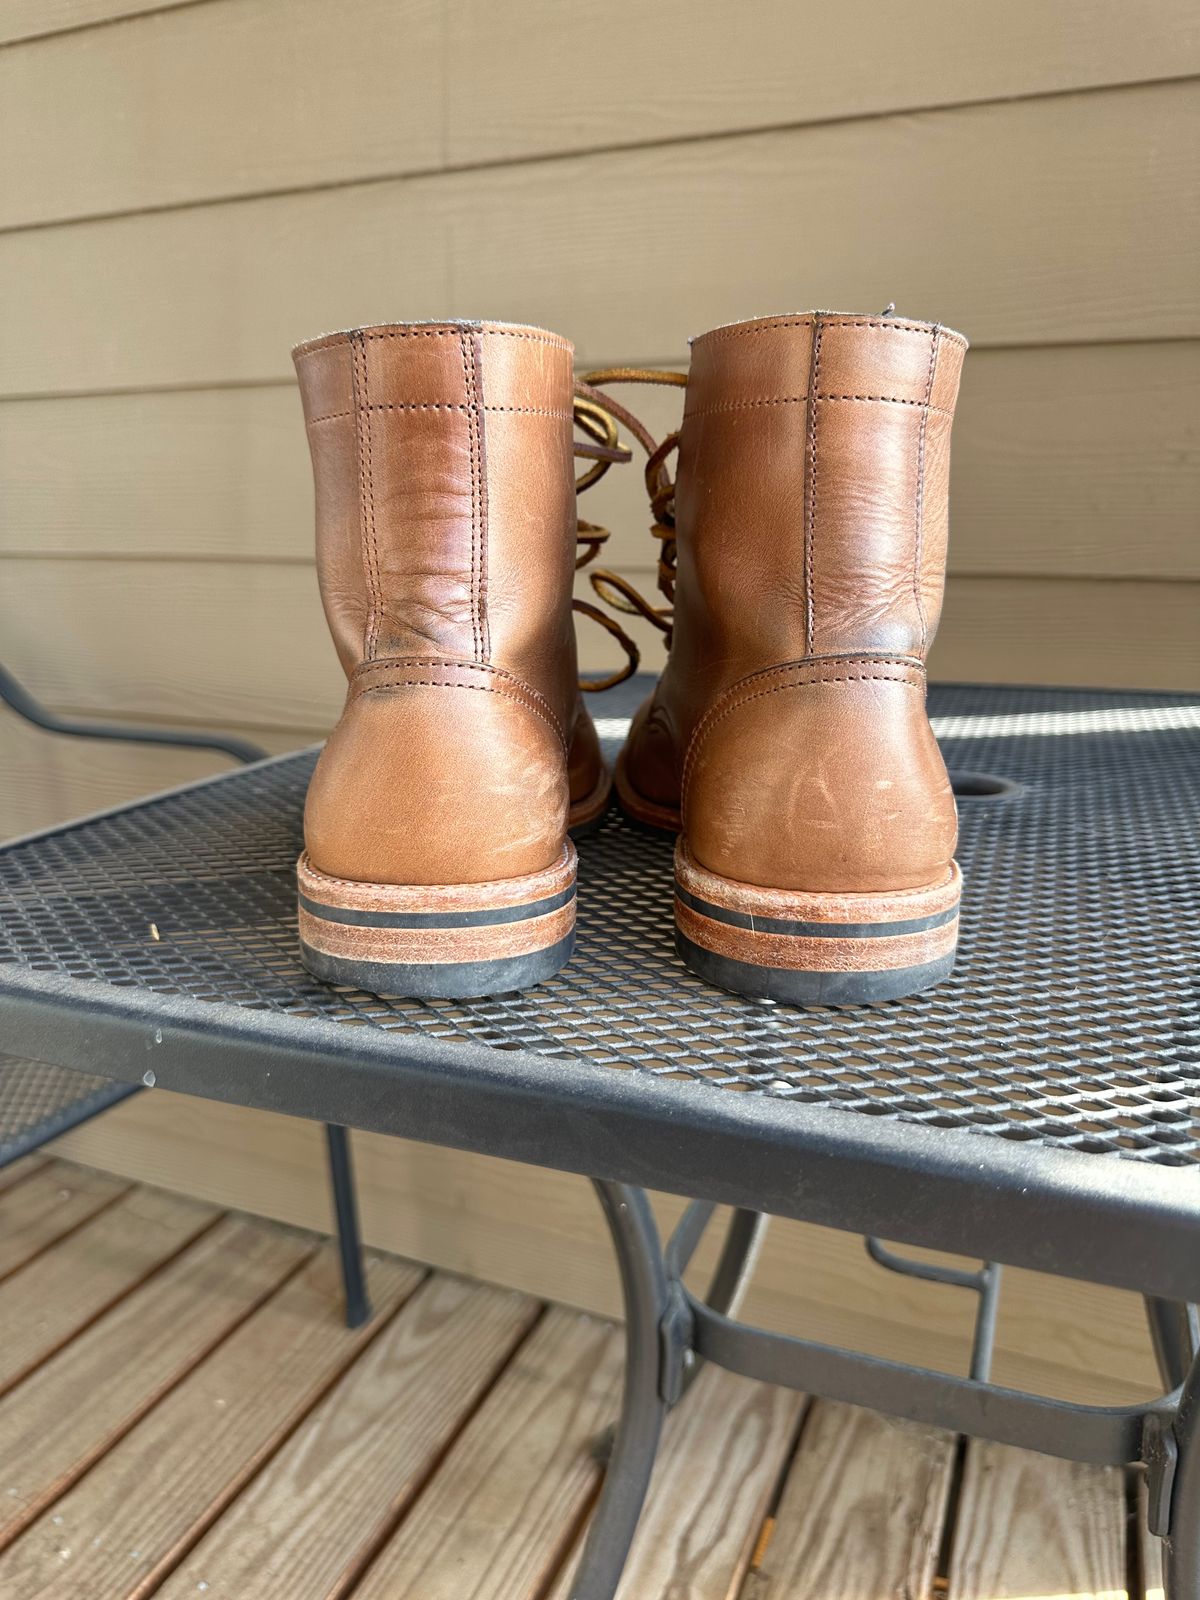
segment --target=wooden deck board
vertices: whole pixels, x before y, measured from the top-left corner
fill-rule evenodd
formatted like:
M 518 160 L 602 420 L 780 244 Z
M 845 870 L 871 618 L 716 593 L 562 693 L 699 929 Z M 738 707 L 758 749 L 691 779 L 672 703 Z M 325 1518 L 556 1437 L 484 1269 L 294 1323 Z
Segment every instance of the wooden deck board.
M 955 1448 L 954 1436 L 849 1406 L 819 1401 L 807 1420 L 798 1454 L 776 1513 L 773 1529 L 747 1590 L 746 1600 L 857 1600 L 869 1596 L 925 1596 L 930 1592 L 942 1531 Z
M 220 1217 L 219 1210 L 209 1205 L 139 1187 L 116 1201 L 0 1284 L 0 1396 L 8 1392 L 20 1378 L 57 1351 L 71 1337 L 131 1291 Z
M 539 1314 L 538 1303 L 514 1293 L 436 1277 L 416 1294 L 310 1416 L 307 1425 L 275 1457 L 158 1593 L 165 1600 L 193 1600 L 199 1591 L 211 1600 L 329 1600 L 346 1593 L 422 1487 L 422 1482 Z
M 612 1324 L 519 1294 L 449 1278 L 389 1257 L 370 1260 L 375 1318 L 360 1331 L 343 1328 L 335 1249 L 293 1232 L 139 1187 L 111 1196 L 82 1172 L 56 1161 L 31 1163 L 0 1199 L 0 1215 L 29 1189 L 16 1217 L 44 1231 L 33 1257 L 0 1287 L 0 1371 L 11 1383 L 0 1405 L 0 1595 L 10 1600 L 569 1600 L 583 1536 L 601 1479 L 590 1443 L 618 1409 L 622 1339 Z M 618 1600 L 1033 1600 L 1126 1600 L 1127 1559 L 1147 1599 L 1162 1591 L 1156 1540 L 1128 1548 L 1124 1475 L 979 1443 L 969 1444 L 958 1499 L 949 1492 L 956 1450 L 952 1437 L 832 1402 L 812 1402 L 710 1368 L 668 1423 L 663 1452 Z
M 555 1307 L 521 1350 L 354 1595 L 354 1600 L 526 1600 L 540 1594 L 561 1563 L 601 1475 L 590 1444 L 619 1411 L 623 1343 L 612 1325 Z
M 790 1452 L 803 1399 L 794 1394 L 711 1368 L 702 1372 L 679 1410 L 670 1416 L 647 1503 L 616 1600 L 735 1600 L 748 1569 L 766 1515 Z M 552 1594 L 552 1600 L 570 1600 L 578 1548 Z
M 1086 1466 L 982 1441 L 972 1441 L 968 1448 L 949 1577 L 948 1600 L 1014 1600 L 1018 1597 L 1085 1597 L 1089 1600 L 1126 1600 L 1125 1501 L 1123 1474 L 1117 1469 Z
M 24 1181 L 42 1168 L 47 1164 L 47 1158 L 39 1153 L 35 1152 L 19 1158 L 0 1170 L 0 1195 L 16 1184 Z
M 0 1281 L 105 1207 L 115 1201 L 131 1187 L 121 1180 L 55 1161 L 49 1162 L 0 1196 Z
M 1144 1479 L 1138 1490 L 1139 1528 L 1139 1571 L 1142 1588 L 1142 1600 L 1164 1600 L 1165 1590 L 1164 1549 L 1162 1540 L 1147 1533 L 1145 1526 L 1147 1514 L 1147 1491 Z
M 0 1593 L 8 1600 L 91 1600 L 104 1596 L 128 1600 L 150 1594 L 234 1498 L 257 1470 L 423 1280 L 423 1270 L 394 1260 L 375 1260 L 369 1268 L 369 1288 L 377 1315 L 366 1327 L 351 1331 L 344 1326 L 336 1251 L 328 1245 L 177 1387 L 0 1558 Z
M 211 1349 L 272 1292 L 312 1248 L 296 1234 L 233 1217 L 223 1221 L 30 1376 L 0 1404 L 0 1550 L 74 1482 Z

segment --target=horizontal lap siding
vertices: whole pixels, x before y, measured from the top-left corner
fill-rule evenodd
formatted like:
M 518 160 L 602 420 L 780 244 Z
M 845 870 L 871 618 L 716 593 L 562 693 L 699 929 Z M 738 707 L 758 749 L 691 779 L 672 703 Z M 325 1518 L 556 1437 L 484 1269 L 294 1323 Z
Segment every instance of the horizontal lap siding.
M 0 632 L 9 666 L 50 703 L 89 713 L 303 730 L 328 727 L 340 709 L 346 685 L 323 623 L 313 573 L 309 567 L 247 562 L 230 569 L 217 563 L 97 561 L 48 562 L 17 559 L 5 563 L 6 582 L 0 595 Z M 931 670 L 942 677 L 1183 687 L 1196 673 L 1196 585 L 1180 583 L 952 576 Z M 580 624 L 585 667 L 612 659 L 613 652 L 597 628 Z M 646 645 L 647 666 L 662 664 L 656 634 L 634 627 Z M 633 581 L 652 591 L 652 574 L 634 569 Z
M 831 30 L 823 0 L 760 0 L 733 21 L 727 7 L 676 0 L 651 7 L 629 0 L 602 7 L 566 7 L 549 0 L 500 7 L 487 0 L 359 0 L 348 6 L 318 0 L 213 0 L 177 9 L 156 9 L 139 0 L 14 0 L 0 19 L 0 40 L 154 8 L 150 14 L 0 52 L 0 143 L 9 156 L 0 172 L 0 227 L 532 157 L 1171 78 L 1200 70 L 1200 22 L 1188 0 L 1159 0 L 1155 25 L 1117 0 L 1015 0 L 1001 9 L 925 0 L 900 29 L 882 0 L 845 0 Z
M 1200 500 L 1200 341 L 973 351 L 966 364 L 954 443 L 951 569 L 954 573 L 1200 579 L 1200 541 L 1194 537 Z M 293 384 L 271 386 L 0 402 L 0 476 L 7 513 L 0 522 L 0 556 L 312 561 L 312 491 L 299 400 Z M 613 531 L 603 560 L 621 567 L 642 566 L 653 557 L 641 471 L 617 468 L 582 502 L 585 514 Z M 620 391 L 658 437 L 677 425 L 683 399 L 678 389 Z
M 955 444 L 950 591 L 932 666 L 941 676 L 1197 685 L 1200 320 L 1192 267 L 1200 240 L 1192 150 L 1200 127 L 1200 87 L 1177 79 L 1200 69 L 1200 28 L 1192 7 L 1171 0 L 1150 28 L 1111 0 L 1074 0 L 1048 13 L 1032 0 L 986 15 L 948 0 L 927 0 L 899 37 L 879 0 L 852 0 L 814 50 L 816 4 L 766 0 L 734 30 L 723 7 L 618 3 L 602 14 L 533 0 L 515 13 L 474 0 L 336 6 L 329 0 L 213 0 L 147 7 L 138 0 L 17 1 L 0 26 L 0 60 L 0 658 L 60 709 L 250 729 L 273 749 L 313 739 L 337 713 L 343 683 L 323 628 L 313 579 L 311 487 L 287 348 L 323 326 L 448 313 L 527 317 L 573 336 L 582 363 L 684 361 L 687 335 L 732 317 L 816 303 L 937 315 L 973 336 Z M 30 733 L 0 716 L 1 832 L 188 776 L 209 758 L 73 745 Z M 605 560 L 652 588 L 646 512 L 634 469 L 613 473 L 584 509 L 614 529 Z M 669 428 L 679 396 L 638 393 L 657 429 Z M 610 661 L 608 642 L 584 624 L 584 663 Z
M 0 45 L 39 40 L 75 30 L 86 30 L 118 20 L 197 3 L 205 0 L 6 0 L 0 19 Z
M 978 347 L 1200 337 L 1194 263 L 1200 249 L 1195 149 L 1200 140 L 1200 81 L 922 113 L 264 198 L 0 235 L 0 393 L 5 396 L 288 379 L 290 344 L 317 331 L 363 321 L 483 314 L 535 321 L 570 335 L 586 363 L 626 358 L 683 359 L 689 334 L 743 316 L 811 304 L 876 310 L 893 298 L 907 315 L 935 316 L 967 333 Z

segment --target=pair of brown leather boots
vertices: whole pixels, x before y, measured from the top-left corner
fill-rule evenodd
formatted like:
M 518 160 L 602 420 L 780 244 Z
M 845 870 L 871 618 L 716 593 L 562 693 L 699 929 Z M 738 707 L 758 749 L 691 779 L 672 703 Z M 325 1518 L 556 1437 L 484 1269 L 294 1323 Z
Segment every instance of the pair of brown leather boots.
M 651 453 L 647 473 L 663 545 L 662 581 L 675 610 L 668 662 L 658 686 L 635 718 L 615 773 L 619 804 L 637 821 L 676 831 L 675 913 L 680 956 L 703 979 L 744 994 L 803 1004 L 846 1004 L 899 998 L 938 982 L 954 965 L 960 891 L 954 797 L 925 712 L 925 655 L 937 624 L 944 582 L 950 429 L 966 341 L 949 329 L 894 317 L 813 313 L 727 325 L 693 340 L 674 485 L 666 474 L 666 454 L 616 405 Z M 319 761 L 308 794 L 298 882 L 303 959 L 317 977 L 383 994 L 459 998 L 524 988 L 552 976 L 572 955 L 577 859 L 570 835 L 598 825 L 609 803 L 610 778 L 578 687 L 571 597 L 577 550 L 573 456 L 574 354 L 568 340 L 529 326 L 450 322 L 361 328 L 306 342 L 295 351 L 315 476 L 318 568 L 324 607 L 350 687 L 344 712 Z M 602 462 L 620 454 L 594 423 L 606 404 L 586 388 L 594 455 Z

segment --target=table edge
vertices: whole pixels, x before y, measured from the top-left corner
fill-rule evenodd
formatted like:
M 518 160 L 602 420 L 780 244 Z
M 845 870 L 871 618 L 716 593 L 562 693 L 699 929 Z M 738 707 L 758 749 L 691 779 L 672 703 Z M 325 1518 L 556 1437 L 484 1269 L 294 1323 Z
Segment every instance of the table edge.
M 963 1129 L 939 1128 L 819 1104 L 789 1105 L 785 1125 L 778 1098 L 561 1057 L 319 1018 L 304 1018 L 63 976 L 0 963 L 0 1051 L 138 1084 L 771 1212 L 776 1215 L 1178 1299 L 1200 1299 L 1200 1172 L 1118 1157 L 1064 1150 Z

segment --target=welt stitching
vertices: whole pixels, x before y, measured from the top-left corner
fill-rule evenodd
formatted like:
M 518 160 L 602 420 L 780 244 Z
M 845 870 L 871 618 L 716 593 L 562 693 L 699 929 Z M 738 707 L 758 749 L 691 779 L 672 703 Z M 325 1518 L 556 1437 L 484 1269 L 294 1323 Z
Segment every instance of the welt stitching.
M 425 402 L 386 403 L 373 401 L 370 406 L 362 408 L 374 411 L 468 411 L 468 407 L 459 403 Z M 550 408 L 492 405 L 486 404 L 476 409 L 486 412 L 538 415 L 560 420 L 573 420 L 573 413 Z M 347 410 L 324 414 L 308 419 L 309 425 L 350 416 L 354 412 Z
M 931 401 L 939 351 L 939 330 L 935 328 L 931 341 L 930 356 L 925 395 L 926 408 L 921 415 L 918 440 L 914 551 L 913 590 L 920 630 L 921 653 L 924 654 L 928 644 L 928 626 L 921 589 L 922 581 L 924 496 L 926 456 L 926 440 L 928 424 L 928 406 Z
M 916 689 L 922 687 L 907 677 L 880 673 L 815 678 L 778 684 L 734 700 L 702 723 L 693 736 L 685 759 L 680 806 L 686 808 L 689 784 L 700 747 L 719 723 L 734 712 L 752 701 L 791 689 L 822 685 L 870 681 L 892 682 Z M 920 668 L 910 668 L 911 672 Z
M 460 355 L 462 363 L 468 416 L 468 438 L 471 480 L 471 559 L 470 592 L 473 644 L 472 652 L 477 660 L 481 659 L 477 598 L 477 561 L 476 550 L 477 528 L 477 482 L 474 399 L 472 366 L 468 359 L 466 331 L 462 330 L 459 336 Z
M 370 412 L 364 416 L 355 416 L 358 439 L 360 493 L 360 529 L 369 598 L 365 652 L 368 659 L 373 655 L 381 596 L 378 591 L 377 552 L 374 547 L 373 477 L 370 457 Z M 365 348 L 360 340 L 352 343 L 352 383 L 357 411 L 360 398 L 365 407 L 368 398 L 368 383 Z
M 376 691 L 396 687 L 443 687 L 495 694 L 528 710 L 551 729 L 562 746 L 566 749 L 566 741 L 560 728 L 535 703 L 512 692 L 506 687 L 502 688 L 486 684 L 466 684 L 443 680 L 403 678 L 370 685 L 361 691 L 362 696 Z
M 809 470 L 805 496 L 804 541 L 806 627 L 806 655 L 814 652 L 815 612 L 813 589 L 813 547 L 815 539 L 817 473 L 817 459 L 816 442 L 818 407 L 815 398 L 819 393 L 819 376 L 822 327 L 818 321 L 814 325 L 808 400 L 807 405 L 808 459 Z

